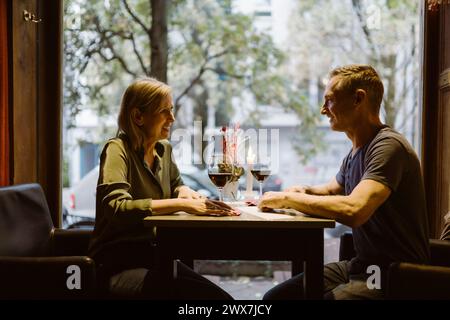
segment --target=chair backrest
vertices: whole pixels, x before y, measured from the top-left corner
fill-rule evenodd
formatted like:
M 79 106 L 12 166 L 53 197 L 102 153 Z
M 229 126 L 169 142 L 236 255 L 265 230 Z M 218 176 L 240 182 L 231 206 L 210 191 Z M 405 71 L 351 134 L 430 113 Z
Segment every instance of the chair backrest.
M 432 265 L 439 266 L 443 266 L 450 267 L 450 241 L 444 240 L 432 239 L 431 238 L 429 242 L 430 244 L 430 249 L 431 259 L 430 264 Z
M 2 187 L 0 189 L 0 256 L 46 256 L 50 254 L 50 239 L 53 226 L 50 213 L 44 193 L 39 184 L 34 183 Z
M 445 240 L 450 241 L 450 210 L 444 217 L 444 223 L 442 232 L 440 236 L 440 240 Z
M 353 240 L 353 236 L 351 232 L 344 232 L 340 237 L 340 238 L 339 261 L 350 260 L 354 257 L 356 256 L 356 252 L 355 252 Z
M 386 297 L 389 299 L 407 299 L 434 300 L 440 299 L 450 300 L 450 268 L 446 267 L 414 264 L 410 263 L 394 263 L 390 265 L 388 277 L 389 278 L 388 285 L 386 292 Z
M 93 230 L 77 229 L 53 229 L 52 249 L 52 255 L 57 256 L 87 256 L 89 244 L 92 237 Z

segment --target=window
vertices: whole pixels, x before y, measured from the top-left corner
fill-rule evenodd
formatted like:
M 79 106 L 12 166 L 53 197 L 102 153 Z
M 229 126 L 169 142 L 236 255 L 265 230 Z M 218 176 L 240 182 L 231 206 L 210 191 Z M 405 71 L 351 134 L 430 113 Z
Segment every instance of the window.
M 177 128 L 193 133 L 196 121 L 201 121 L 200 133 L 218 132 L 218 128 L 229 123 L 240 123 L 243 128 L 279 130 L 279 171 L 276 178 L 281 184 L 280 189 L 296 184 L 320 184 L 328 181 L 338 170 L 351 145 L 344 134 L 330 131 L 327 120 L 320 116 L 320 107 L 327 73 L 332 67 L 352 63 L 369 63 L 378 70 L 384 82 L 385 94 L 382 106 L 383 121 L 404 134 L 418 153 L 420 149 L 419 66 L 419 1 L 408 0 L 396 1 L 369 0 L 361 1 L 282 1 L 281 7 L 277 1 L 243 1 L 187 0 L 178 2 L 168 9 L 168 55 L 167 72 L 168 82 L 173 88 Z M 70 204 L 70 192 L 96 164 L 94 160 L 105 141 L 116 133 L 116 119 L 122 92 L 130 81 L 137 76 L 150 75 L 151 69 L 149 35 L 151 9 L 148 1 L 141 0 L 118 1 L 108 0 L 101 1 L 65 0 L 65 75 L 64 148 L 70 182 L 65 203 Z M 337 259 L 338 237 L 345 227 L 326 231 L 326 262 Z M 175 154 L 180 155 L 185 143 L 192 151 L 193 135 L 185 141 L 174 140 Z M 187 162 L 202 158 L 190 152 Z M 193 171 L 204 172 L 205 168 L 200 164 Z M 198 180 L 186 177 L 186 182 L 190 181 L 199 184 Z

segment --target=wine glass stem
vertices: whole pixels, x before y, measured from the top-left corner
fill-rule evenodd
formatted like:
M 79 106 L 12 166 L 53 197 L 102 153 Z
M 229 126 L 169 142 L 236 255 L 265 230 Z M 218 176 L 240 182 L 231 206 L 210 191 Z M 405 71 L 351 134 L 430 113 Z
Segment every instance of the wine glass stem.
M 219 199 L 222 203 L 223 201 L 223 196 L 224 198 L 223 193 L 223 188 L 218 188 L 219 190 Z
M 259 182 L 260 192 L 260 199 L 262 196 L 262 182 Z

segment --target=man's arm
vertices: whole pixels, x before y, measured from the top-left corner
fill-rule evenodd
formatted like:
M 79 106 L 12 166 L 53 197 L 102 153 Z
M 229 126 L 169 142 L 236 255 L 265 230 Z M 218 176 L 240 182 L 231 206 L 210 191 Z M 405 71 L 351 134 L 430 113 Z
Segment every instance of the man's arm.
M 335 195 L 324 196 L 301 193 L 289 192 L 282 192 L 278 193 L 272 192 L 266 193 L 259 203 L 259 207 L 263 210 L 279 208 L 292 208 L 302 212 L 316 216 L 335 219 L 336 221 L 354 228 L 358 227 L 366 222 L 379 206 L 387 200 L 391 193 L 390 188 L 374 180 L 367 179 L 360 182 L 355 188 L 351 194 L 347 196 Z
M 283 191 L 288 192 L 295 192 L 304 193 L 312 195 L 338 195 L 343 193 L 344 189 L 337 181 L 335 177 L 334 177 L 327 183 L 322 185 L 312 186 L 293 186 Z

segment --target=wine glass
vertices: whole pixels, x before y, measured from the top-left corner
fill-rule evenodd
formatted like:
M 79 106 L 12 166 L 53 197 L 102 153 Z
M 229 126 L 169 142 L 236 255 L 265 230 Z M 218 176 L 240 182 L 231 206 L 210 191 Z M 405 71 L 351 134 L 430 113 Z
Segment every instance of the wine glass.
M 270 164 L 266 162 L 261 162 L 253 165 L 251 172 L 254 177 L 259 183 L 259 199 L 261 199 L 263 194 L 262 190 L 263 182 L 270 176 L 271 172 Z
M 219 191 L 219 196 L 220 201 L 223 201 L 223 188 L 231 178 L 233 174 L 233 165 L 227 162 L 227 160 L 223 154 L 213 153 L 211 157 L 210 163 L 208 165 L 208 173 L 209 177 L 214 185 L 216 186 Z

